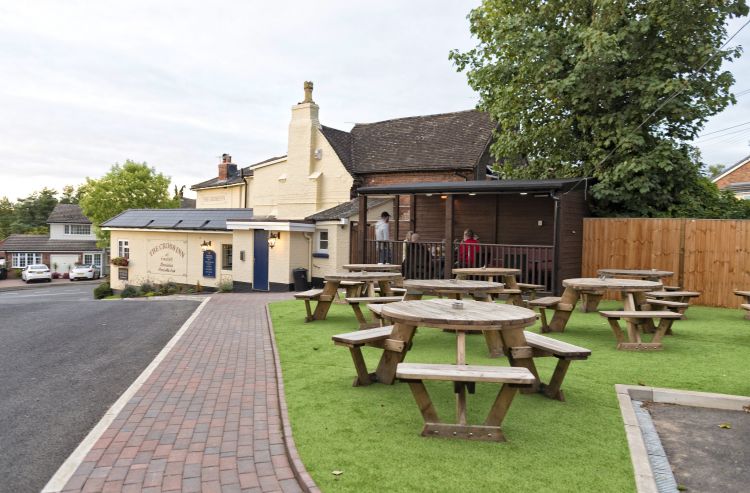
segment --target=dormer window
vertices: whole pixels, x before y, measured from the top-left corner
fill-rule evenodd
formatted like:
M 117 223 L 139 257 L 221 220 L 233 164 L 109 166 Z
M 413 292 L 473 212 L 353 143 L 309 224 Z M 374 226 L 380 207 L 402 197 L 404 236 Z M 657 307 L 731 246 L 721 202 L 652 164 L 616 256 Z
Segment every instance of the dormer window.
M 69 235 L 91 235 L 91 225 L 85 224 L 66 224 L 64 228 L 64 234 Z

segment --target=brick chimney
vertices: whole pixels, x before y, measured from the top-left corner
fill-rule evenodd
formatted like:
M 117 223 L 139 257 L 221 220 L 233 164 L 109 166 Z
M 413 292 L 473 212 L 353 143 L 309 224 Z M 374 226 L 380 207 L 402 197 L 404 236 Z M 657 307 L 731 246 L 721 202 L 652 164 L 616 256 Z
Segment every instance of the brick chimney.
M 232 163 L 231 160 L 232 160 L 231 155 L 225 153 L 222 156 L 222 162 L 218 166 L 218 177 L 222 180 L 226 180 L 231 177 L 235 176 L 237 173 L 237 165 Z
M 304 86 L 304 100 L 292 107 L 292 118 L 289 126 L 288 141 L 288 162 L 305 170 L 309 173 L 313 171 L 316 162 L 313 158 L 316 147 L 316 137 L 320 124 L 318 115 L 319 108 L 312 98 L 313 82 L 305 81 Z

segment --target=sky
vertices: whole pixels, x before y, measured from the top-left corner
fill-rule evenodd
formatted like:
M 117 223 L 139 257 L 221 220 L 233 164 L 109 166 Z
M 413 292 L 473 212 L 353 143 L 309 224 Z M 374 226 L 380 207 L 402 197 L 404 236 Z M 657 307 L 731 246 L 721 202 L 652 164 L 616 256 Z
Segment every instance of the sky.
M 303 81 L 315 81 L 314 99 L 319 105 L 322 124 L 349 131 L 353 124 L 417 115 L 473 109 L 479 99 L 448 59 L 450 49 L 466 50 L 474 46 L 466 16 L 480 1 L 382 0 L 374 3 L 328 0 L 319 2 L 151 1 L 36 1 L 0 3 L 0 195 L 15 200 L 45 186 L 58 189 L 104 175 L 112 165 L 129 159 L 147 163 L 172 178 L 172 184 L 189 186 L 216 176 L 221 154 L 230 153 L 237 164 L 247 165 L 285 153 L 290 107 L 303 99 Z M 718 131 L 697 141 L 705 162 L 731 164 L 750 153 L 750 125 L 723 130 L 750 121 L 750 53 L 729 66 L 737 81 L 738 105 L 712 118 L 703 133 Z M 732 43 L 750 47 L 750 25 Z M 742 22 L 733 20 L 727 28 L 732 34 Z

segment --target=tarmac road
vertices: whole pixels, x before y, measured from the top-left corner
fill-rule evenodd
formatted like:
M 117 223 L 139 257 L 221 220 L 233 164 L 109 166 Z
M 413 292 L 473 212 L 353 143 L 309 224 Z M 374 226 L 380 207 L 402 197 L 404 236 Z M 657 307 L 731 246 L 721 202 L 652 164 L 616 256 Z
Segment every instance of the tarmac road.
M 71 284 L 71 286 L 6 292 L 0 292 L 0 492 L 38 492 L 106 411 L 152 360 L 196 308 L 199 302 L 190 300 L 149 302 L 141 301 L 94 301 L 92 295 L 94 285 Z

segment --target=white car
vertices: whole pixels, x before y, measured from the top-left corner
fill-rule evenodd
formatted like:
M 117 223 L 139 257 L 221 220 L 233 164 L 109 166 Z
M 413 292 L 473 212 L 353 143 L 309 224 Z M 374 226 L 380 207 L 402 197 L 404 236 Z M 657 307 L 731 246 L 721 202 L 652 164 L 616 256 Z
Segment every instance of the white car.
M 80 279 L 99 279 L 101 275 L 101 272 L 98 266 L 91 264 L 86 265 L 80 264 L 75 264 L 71 269 L 69 275 L 70 281 L 74 281 Z
M 22 280 L 28 283 L 32 281 L 38 280 L 42 281 L 51 282 L 52 276 L 50 269 L 46 265 L 42 264 L 33 264 L 27 266 L 22 272 L 21 276 Z

